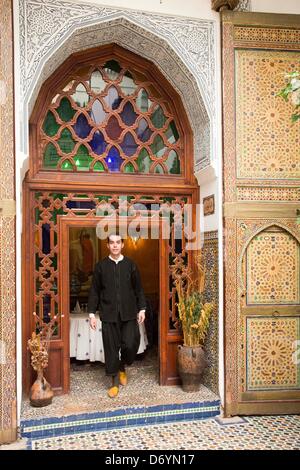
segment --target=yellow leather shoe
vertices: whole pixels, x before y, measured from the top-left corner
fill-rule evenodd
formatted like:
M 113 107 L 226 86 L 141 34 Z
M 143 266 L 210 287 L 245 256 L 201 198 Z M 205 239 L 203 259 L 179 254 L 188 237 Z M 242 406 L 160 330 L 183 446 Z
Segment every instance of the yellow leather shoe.
M 115 386 L 114 386 L 110 388 L 107 393 L 110 398 L 114 398 L 118 395 L 119 391 L 119 387 Z
M 127 375 L 125 371 L 120 371 L 119 374 L 119 381 L 122 386 L 126 386 L 127 384 Z

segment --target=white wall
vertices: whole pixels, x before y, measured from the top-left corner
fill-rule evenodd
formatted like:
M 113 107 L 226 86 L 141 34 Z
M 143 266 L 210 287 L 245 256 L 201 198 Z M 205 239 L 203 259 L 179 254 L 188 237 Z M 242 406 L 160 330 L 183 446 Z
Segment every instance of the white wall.
M 279 13 L 286 14 L 300 14 L 300 0 L 251 0 L 251 10 L 254 12 Z

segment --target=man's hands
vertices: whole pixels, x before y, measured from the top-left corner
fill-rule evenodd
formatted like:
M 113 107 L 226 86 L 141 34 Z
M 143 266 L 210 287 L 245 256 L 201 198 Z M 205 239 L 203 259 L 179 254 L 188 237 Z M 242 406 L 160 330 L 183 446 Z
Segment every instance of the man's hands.
M 137 321 L 138 319 L 138 324 L 142 324 L 144 322 L 145 318 L 145 310 L 141 310 L 138 314 Z
M 96 327 L 97 321 L 95 317 L 94 315 L 94 317 L 90 317 L 90 327 L 94 330 L 96 330 Z

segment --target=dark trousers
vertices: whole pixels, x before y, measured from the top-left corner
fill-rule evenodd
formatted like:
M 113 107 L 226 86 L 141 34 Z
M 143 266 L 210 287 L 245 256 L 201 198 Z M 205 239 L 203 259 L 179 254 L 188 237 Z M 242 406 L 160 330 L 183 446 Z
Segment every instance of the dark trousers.
M 138 350 L 140 342 L 140 333 L 138 324 L 136 319 L 123 322 L 119 317 L 118 322 L 102 322 L 102 331 L 105 360 L 106 375 L 112 376 L 117 375 L 120 369 L 120 365 L 132 365 Z

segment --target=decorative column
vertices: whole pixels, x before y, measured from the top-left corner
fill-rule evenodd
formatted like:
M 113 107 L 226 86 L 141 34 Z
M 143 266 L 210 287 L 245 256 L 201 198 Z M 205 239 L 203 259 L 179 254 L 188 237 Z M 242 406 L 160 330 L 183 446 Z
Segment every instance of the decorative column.
M 238 6 L 239 2 L 239 0 L 211 0 L 211 6 L 212 10 L 219 12 L 225 10 L 233 10 Z
M 0 443 L 8 443 L 17 439 L 16 381 L 16 330 L 15 271 L 16 267 L 15 260 L 15 179 L 14 156 L 14 109 L 13 86 L 13 19 L 12 0 L 1 0 L 0 5 L 0 136 L 0 175 L 1 179 L 0 190 Z

